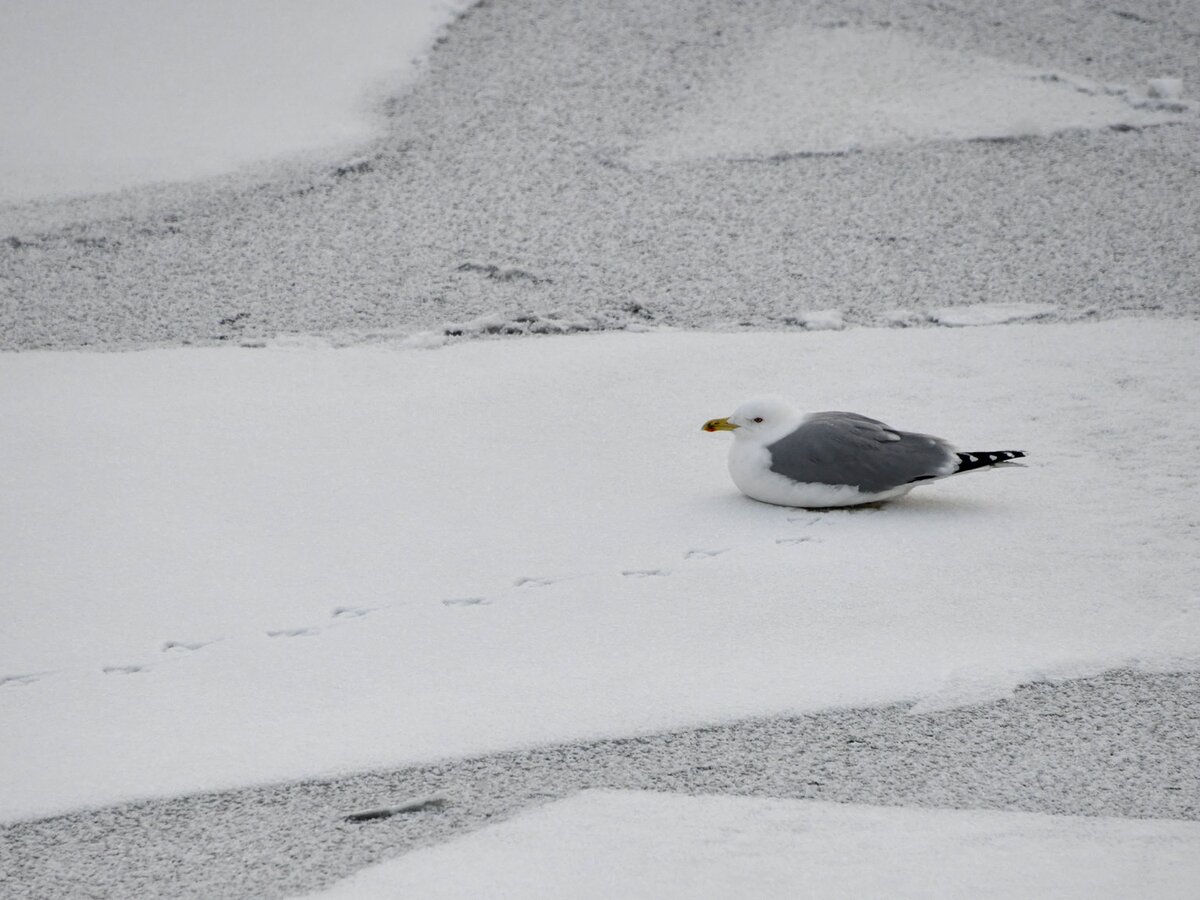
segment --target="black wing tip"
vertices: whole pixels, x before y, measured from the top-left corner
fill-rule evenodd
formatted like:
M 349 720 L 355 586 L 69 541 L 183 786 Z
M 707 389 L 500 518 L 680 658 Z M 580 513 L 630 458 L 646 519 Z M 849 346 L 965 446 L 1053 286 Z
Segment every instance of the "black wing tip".
M 956 453 L 959 460 L 959 465 L 955 472 L 968 471 L 974 469 L 998 465 L 1017 459 L 1026 457 L 1026 451 L 1008 450 L 1004 451 L 987 451 L 967 453 Z

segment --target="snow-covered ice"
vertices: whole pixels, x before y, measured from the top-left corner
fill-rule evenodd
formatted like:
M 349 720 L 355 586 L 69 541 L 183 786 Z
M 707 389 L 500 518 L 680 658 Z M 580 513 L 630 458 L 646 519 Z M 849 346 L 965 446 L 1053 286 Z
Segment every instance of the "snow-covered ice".
M 1148 96 L 1155 99 L 1172 100 L 1180 100 L 1183 95 L 1183 79 L 1163 77 L 1148 80 L 1147 89 Z
M 841 310 L 833 309 L 800 312 L 789 318 L 788 324 L 798 324 L 811 331 L 828 330 L 842 330 L 845 326 L 844 315 Z
M 413 72 L 415 60 L 428 50 L 437 31 L 468 5 L 466 0 L 220 0 L 181 4 L 136 0 L 40 0 L 36 3 L 5 3 L 0 50 L 0 203 L 44 196 L 107 191 L 150 182 L 211 176 L 241 165 L 318 148 L 349 147 L 362 142 L 376 130 L 370 103 L 396 91 Z
M 1190 900 L 1200 891 L 1200 824 L 1191 822 L 1060 816 L 1008 811 L 909 809 L 807 801 L 717 796 L 694 797 L 626 791 L 587 791 L 437 846 L 416 850 L 399 859 L 365 869 L 310 900 L 368 900 L 403 897 L 440 898 L 517 897 L 529 900 L 540 898 L 781 898 L 818 897 L 824 900 L 873 898 L 1041 900 L 1120 900 L 1131 897 Z
M 634 733 L 751 715 L 925 698 L 940 705 L 1001 694 L 1025 679 L 1085 674 L 1118 664 L 1167 667 L 1200 658 L 1193 458 L 1200 418 L 1186 388 L 1197 380 L 1196 322 L 1123 321 L 1093 324 L 771 334 L 617 333 L 467 343 L 434 349 L 292 347 L 167 349 L 122 354 L 32 353 L 0 356 L 0 412 L 4 435 L 0 660 L 0 815 L 8 819 L 127 799 L 415 762 L 541 742 Z M 882 509 L 820 513 L 764 506 L 739 495 L 725 471 L 725 444 L 699 425 L 764 389 L 811 408 L 847 408 L 952 439 L 964 450 L 1012 447 L 1029 451 L 1029 468 L 961 477 Z
M 631 155 L 640 162 L 676 162 L 707 158 L 760 158 L 804 154 L 835 154 L 880 147 L 901 147 L 934 140 L 997 140 L 1046 135 L 1069 129 L 1154 125 L 1177 120 L 1188 110 L 1184 104 L 1168 109 L 1128 90 L 1057 72 L 1035 70 L 990 57 L 937 47 L 899 29 L 870 30 L 848 27 L 816 28 L 801 25 L 783 28 L 767 40 L 725 84 L 699 97 L 648 137 Z M 1153 97 L 1167 96 L 1152 86 Z
M 1026 303 L 993 304 L 985 303 L 948 306 L 931 310 L 927 315 L 928 320 L 944 326 L 975 326 L 1003 324 L 1052 317 L 1058 312 L 1057 308 L 1048 304 Z
M 355 772 L 346 782 L 172 801 L 13 827 L 3 837 L 18 894 L 236 893 L 224 874 L 256 871 L 248 896 L 327 881 L 380 852 L 385 825 L 340 820 L 421 806 L 399 851 L 623 770 L 622 786 L 777 793 L 807 766 L 834 772 L 820 796 L 892 802 L 1192 816 L 1193 691 L 1127 672 L 1048 710 L 1033 684 L 1002 712 L 936 713 L 1005 696 L 1017 684 L 1128 666 L 1141 671 L 1200 667 L 1196 491 L 1195 234 L 1185 229 L 1195 173 L 1195 54 L 1186 10 L 1140 15 L 1021 0 L 1001 19 L 983 2 L 930 16 L 928 4 L 480 4 L 451 30 L 426 79 L 396 90 L 463 0 L 153 3 L 10 3 L 0 38 L 1 340 L 10 348 L 237 342 L 244 348 L 0 356 L 0 820 L 232 786 Z M 1197 895 L 1195 824 L 842 806 L 776 800 L 591 793 L 363 874 L 333 894 L 481 895 L 511 884 L 521 895 L 784 895 L 818 883 L 827 895 L 1014 896 Z M 822 513 L 760 506 L 738 495 L 724 470 L 725 445 L 698 425 L 767 389 L 812 408 L 848 408 L 953 438 L 963 449 L 1026 448 L 1030 467 L 937 484 L 884 508 Z M 757 719 L 719 755 L 689 756 L 692 724 L 818 709 L 840 720 L 818 741 L 809 726 Z M 810 334 L 624 334 L 463 345 L 462 338 L 709 326 L 802 325 Z M 9 205 L 9 201 L 207 175 L 269 158 L 238 176 L 91 198 Z M 1037 327 L 1004 324 L 1134 311 L 1190 320 Z M 475 752 L 643 732 L 653 737 L 470 760 Z M 846 744 L 840 732 L 884 709 L 886 747 Z M 981 329 L 838 333 L 845 323 L 987 325 Z M 393 775 L 362 771 L 450 757 L 459 764 Z
M 883 311 L 968 303 L 1054 303 L 1057 318 L 1146 314 L 1190 317 L 1196 297 L 1200 231 L 1179 226 L 1193 220 L 1198 120 L 1183 101 L 1142 98 L 1149 78 L 1196 79 L 1186 12 L 1149 27 L 1107 15 L 1080 18 L 1071 4 L 1025 1 L 1003 18 L 977 0 L 953 16 L 932 13 L 922 2 L 761 6 L 709 2 L 572 4 L 517 0 L 475 6 L 449 28 L 419 77 L 391 99 L 379 138 L 329 159 L 255 167 L 255 173 L 55 203 L 0 205 L 0 346 L 8 349 L 139 346 L 271 338 L 282 333 L 416 333 L 464 322 L 464 335 L 498 327 L 551 333 L 617 327 L 634 322 L 681 327 L 779 328 L 797 310 L 838 309 L 855 325 L 887 324 Z M 941 105 L 900 76 L 948 53 L 945 86 L 971 96 L 1002 64 L 1036 76 L 1011 75 L 1014 84 L 1073 105 L 1112 104 L 1136 123 L 1008 141 L 931 140 L 840 156 L 771 156 L 630 167 L 628 155 L 707 103 L 745 112 L 754 134 L 795 107 L 836 106 L 820 129 L 878 122 L 852 84 L 857 63 L 868 69 L 860 88 L 900 94 L 893 116 L 915 104 L 954 125 L 998 104 Z M 764 93 L 740 75 L 771 56 L 761 45 L 800 19 L 836 48 L 890 19 L 895 84 L 873 74 L 867 51 L 814 68 L 813 97 L 792 76 L 809 56 L 780 61 L 779 85 Z M 1137 127 L 1143 116 L 1181 121 L 1164 127 Z M 845 18 L 846 28 L 817 28 Z

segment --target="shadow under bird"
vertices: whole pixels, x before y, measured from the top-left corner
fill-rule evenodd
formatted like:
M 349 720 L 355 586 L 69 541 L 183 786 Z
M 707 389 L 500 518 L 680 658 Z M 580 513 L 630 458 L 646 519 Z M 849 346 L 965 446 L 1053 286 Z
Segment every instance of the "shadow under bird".
M 959 452 L 942 438 L 895 429 L 879 421 L 855 413 L 835 411 L 801 414 L 780 398 L 762 398 L 745 402 L 729 417 L 709 420 L 701 428 L 706 432 L 732 431 L 734 439 L 728 456 L 729 471 L 738 489 L 751 498 L 771 504 L 808 508 L 843 507 L 882 502 L 904 496 L 915 487 L 969 471 L 1010 465 L 1027 454 L 1020 450 Z

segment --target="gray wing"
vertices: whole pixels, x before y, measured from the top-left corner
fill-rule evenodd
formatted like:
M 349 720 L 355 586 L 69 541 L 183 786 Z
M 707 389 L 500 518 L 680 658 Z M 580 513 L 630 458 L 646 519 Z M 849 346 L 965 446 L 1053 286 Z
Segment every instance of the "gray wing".
M 863 492 L 876 493 L 916 481 L 945 474 L 956 457 L 953 448 L 940 438 L 892 429 L 881 422 L 857 414 L 844 412 L 824 412 L 811 415 L 795 430 L 767 447 L 771 460 L 771 470 L 799 482 L 857 486 Z

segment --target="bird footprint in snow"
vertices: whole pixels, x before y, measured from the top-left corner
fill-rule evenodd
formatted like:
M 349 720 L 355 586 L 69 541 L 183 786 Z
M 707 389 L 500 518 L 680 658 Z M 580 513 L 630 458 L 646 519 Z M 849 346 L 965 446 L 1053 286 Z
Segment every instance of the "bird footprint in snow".
M 802 536 L 800 537 L 784 537 L 775 539 L 775 543 L 779 545 L 792 544 L 797 544 L 811 542 L 819 542 L 819 539 L 809 536 Z
M 24 685 L 31 684 L 39 680 L 46 675 L 52 674 L 48 672 L 35 672 L 0 676 L 0 687 L 8 685 Z
M 814 525 L 821 521 L 821 516 L 814 516 L 810 514 L 803 514 L 801 515 L 789 515 L 786 520 L 790 523 L 797 523 L 809 525 Z
M 715 557 L 728 551 L 728 548 L 720 549 L 693 549 L 688 551 L 685 555 L 685 559 L 702 559 Z
M 553 577 L 520 577 L 514 581 L 514 587 L 541 587 L 551 585 L 565 579 Z
M 488 605 L 491 601 L 483 597 L 469 597 L 467 598 L 460 598 L 442 599 L 442 604 L 446 606 L 469 606 Z
M 331 613 L 331 618 L 345 619 L 363 617 L 374 611 L 371 608 L 359 607 L 340 606 L 333 609 Z
M 636 577 L 641 578 L 646 577 L 665 576 L 670 574 L 669 570 L 655 569 L 643 569 L 641 570 L 624 570 L 621 574 L 627 577 Z
M 319 633 L 320 629 L 310 628 L 292 628 L 288 629 L 271 630 L 266 632 L 267 636 L 274 638 L 283 637 L 288 637 L 313 636 Z
M 160 647 L 161 652 L 190 652 L 198 650 L 216 642 L 214 641 L 191 642 L 179 641 L 167 641 Z
M 122 666 L 104 666 L 102 670 L 105 674 L 134 674 L 149 671 L 150 666 L 140 665 L 126 665 Z

